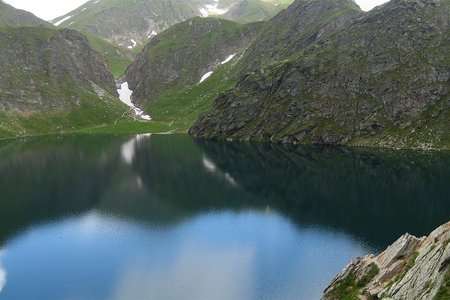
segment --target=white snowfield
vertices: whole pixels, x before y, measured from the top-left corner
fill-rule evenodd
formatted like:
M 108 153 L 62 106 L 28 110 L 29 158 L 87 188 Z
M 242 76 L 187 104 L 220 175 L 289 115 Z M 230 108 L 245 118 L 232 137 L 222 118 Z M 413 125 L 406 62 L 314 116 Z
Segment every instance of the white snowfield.
M 150 115 L 145 115 L 143 111 L 134 105 L 131 100 L 131 96 L 133 92 L 133 91 L 129 89 L 129 87 L 128 82 L 125 82 L 121 84 L 120 89 L 116 90 L 118 91 L 120 100 L 125 104 L 134 110 L 135 115 L 140 118 L 146 120 L 150 121 L 151 119 Z
M 229 55 L 225 60 L 221 62 L 222 65 L 227 63 L 233 59 L 236 55 L 238 53 L 234 53 L 234 54 Z
M 153 30 L 148 37 L 149 39 L 154 36 L 157 36 L 158 35 L 157 32 Z
M 72 19 L 72 16 L 68 16 L 64 18 L 59 21 L 58 21 L 52 24 L 55 26 L 58 26 L 64 22 L 70 19 L 71 17 Z

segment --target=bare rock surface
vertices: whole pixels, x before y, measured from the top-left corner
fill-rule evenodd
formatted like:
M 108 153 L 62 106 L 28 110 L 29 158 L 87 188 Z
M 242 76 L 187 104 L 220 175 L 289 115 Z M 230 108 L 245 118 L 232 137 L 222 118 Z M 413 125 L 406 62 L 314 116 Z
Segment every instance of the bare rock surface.
M 427 237 L 418 238 L 409 234 L 405 234 L 378 256 L 370 255 L 352 260 L 345 268 L 332 282 L 325 292 L 323 299 L 402 299 L 420 299 L 424 300 L 431 299 L 450 299 L 450 221 L 435 230 Z

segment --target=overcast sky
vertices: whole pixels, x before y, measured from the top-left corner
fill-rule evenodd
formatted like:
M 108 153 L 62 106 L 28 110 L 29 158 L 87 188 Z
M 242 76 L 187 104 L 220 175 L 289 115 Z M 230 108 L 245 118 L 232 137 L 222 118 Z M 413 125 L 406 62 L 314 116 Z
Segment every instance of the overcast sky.
M 2 0 L 18 8 L 23 9 L 29 11 L 33 13 L 39 17 L 45 20 L 50 20 L 65 14 L 78 7 L 84 3 L 88 0 Z M 369 10 L 375 6 L 379 5 L 388 1 L 389 0 L 356 0 L 363 10 Z

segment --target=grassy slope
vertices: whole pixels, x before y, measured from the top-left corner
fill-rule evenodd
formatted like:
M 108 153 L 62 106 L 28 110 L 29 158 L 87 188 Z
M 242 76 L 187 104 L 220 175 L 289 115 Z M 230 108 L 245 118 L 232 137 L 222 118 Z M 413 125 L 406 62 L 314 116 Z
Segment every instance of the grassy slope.
M 169 124 L 170 128 L 178 132 L 186 132 L 193 125 L 200 115 L 208 111 L 219 94 L 229 89 L 233 88 L 236 83 L 234 77 L 233 68 L 235 63 L 231 62 L 222 66 L 207 79 L 199 85 L 189 86 L 182 88 L 176 87 L 165 91 L 158 97 L 149 102 L 145 108 L 150 114 L 155 121 Z
M 110 95 L 105 95 L 104 99 L 99 99 L 96 95 L 90 92 L 78 89 L 73 91 L 82 99 L 80 105 L 74 105 L 63 110 L 56 110 L 28 113 L 15 111 L 11 112 L 0 110 L 0 137 L 13 137 L 68 132 L 87 127 L 99 126 L 107 124 L 113 124 L 116 120 L 120 119 L 123 114 L 129 110 L 114 97 Z M 63 97 L 71 97 L 71 95 L 60 96 Z
M 210 56 L 212 50 L 222 43 L 233 44 L 235 39 L 242 39 L 244 32 L 258 28 L 261 24 L 242 25 L 233 21 L 222 20 L 221 26 L 216 27 L 207 34 L 199 38 L 194 49 L 195 53 L 189 56 L 185 63 L 178 68 L 183 70 L 174 85 L 168 86 L 155 97 L 145 102 L 143 109 L 151 115 L 154 121 L 169 124 L 172 129 L 178 132 L 186 132 L 195 122 L 199 116 L 209 110 L 219 94 L 234 87 L 236 83 L 235 68 L 240 54 L 236 55 L 234 59 L 218 68 L 207 80 L 198 85 L 202 74 L 198 74 L 198 67 L 205 64 L 204 59 Z M 157 61 L 170 59 L 167 54 L 174 53 L 190 44 L 196 32 L 196 26 L 192 25 L 185 30 L 180 30 L 175 26 L 159 35 L 158 38 L 159 42 L 147 53 L 146 60 L 152 65 L 157 65 Z M 195 17 L 191 22 L 197 22 L 199 27 L 204 23 L 211 22 L 217 20 L 212 18 L 204 19 Z M 225 59 L 228 53 L 222 57 Z
M 131 64 L 135 57 L 136 53 L 124 47 L 119 46 L 101 38 L 89 33 L 84 33 L 90 44 L 92 48 L 93 48 L 104 56 L 107 62 L 108 68 L 115 78 L 120 77 L 126 71 L 127 67 Z

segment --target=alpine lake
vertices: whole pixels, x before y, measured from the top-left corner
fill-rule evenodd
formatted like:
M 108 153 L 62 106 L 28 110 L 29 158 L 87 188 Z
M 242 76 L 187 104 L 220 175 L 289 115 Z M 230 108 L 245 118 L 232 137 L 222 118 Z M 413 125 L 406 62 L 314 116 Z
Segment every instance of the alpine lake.
M 419 236 L 429 234 L 433 229 L 450 219 L 450 153 L 359 149 L 195 140 L 186 135 L 148 135 L 106 135 L 52 136 L 0 141 L 0 299 L 284 299 L 320 299 L 324 289 L 352 258 L 381 251 L 406 232 Z

